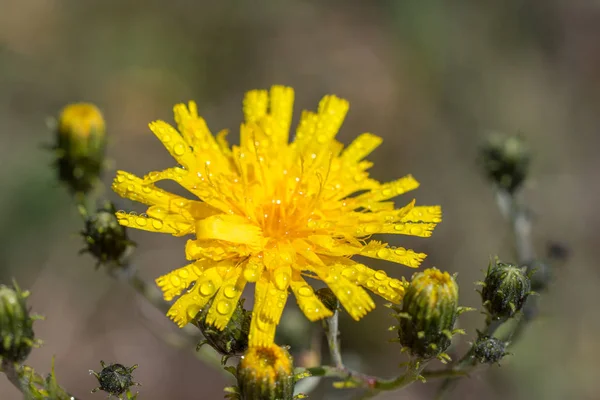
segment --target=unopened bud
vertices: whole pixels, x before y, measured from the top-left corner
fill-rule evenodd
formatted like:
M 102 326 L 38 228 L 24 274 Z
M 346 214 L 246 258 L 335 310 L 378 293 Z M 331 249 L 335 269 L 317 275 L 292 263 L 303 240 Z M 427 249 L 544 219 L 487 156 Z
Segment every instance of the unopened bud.
M 503 319 L 512 317 L 521 310 L 531 292 L 531 283 L 523 268 L 507 263 L 503 263 L 497 260 L 492 260 L 489 265 L 485 279 L 482 283 L 483 287 L 481 293 L 483 304 L 493 319 Z
M 225 328 L 220 330 L 213 326 L 206 323 L 206 318 L 213 301 L 213 298 L 207 304 L 197 315 L 193 322 L 200 330 L 206 339 L 198 344 L 197 351 L 203 344 L 208 344 L 223 356 L 223 364 L 230 356 L 237 356 L 243 354 L 248 348 L 248 336 L 250 327 L 252 312 L 244 309 L 243 305 L 244 300 L 240 299 L 237 304 L 234 312 Z
M 293 400 L 294 382 L 293 360 L 285 348 L 273 344 L 267 347 L 250 347 L 238 365 L 237 374 L 239 393 L 242 400 Z
M 81 233 L 85 240 L 87 246 L 81 252 L 88 252 L 96 258 L 98 265 L 121 266 L 125 264 L 127 257 L 135 245 L 133 242 L 128 239 L 126 228 L 120 225 L 115 215 L 115 206 L 111 203 L 107 203 L 104 207 L 99 209 L 92 215 L 85 215 L 85 228 Z
M 483 364 L 485 363 L 490 364 L 497 363 L 507 354 L 506 349 L 507 343 L 495 337 L 480 334 L 473 346 L 473 356 L 478 362 Z
M 482 163 L 488 178 L 500 187 L 512 193 L 519 188 L 526 178 L 530 162 L 530 155 L 529 150 L 522 137 L 515 135 L 508 135 L 500 133 L 490 133 L 486 142 L 483 146 L 481 151 Z
M 99 387 L 92 390 L 92 393 L 102 390 L 110 395 L 120 396 L 126 393 L 130 393 L 130 387 L 135 386 L 140 384 L 135 382 L 134 383 L 132 373 L 138 366 L 137 364 L 131 367 L 126 367 L 120 364 L 113 364 L 107 365 L 102 361 L 100 361 L 102 368 L 101 372 L 96 372 L 90 369 L 90 374 L 92 374 L 98 379 Z
M 75 193 L 88 193 L 98 181 L 102 171 L 106 146 L 105 123 L 101 112 L 95 105 L 86 103 L 78 103 L 66 106 L 62 111 L 59 117 L 56 136 L 57 140 L 55 148 L 57 155 L 57 165 L 60 179 Z
M 433 268 L 414 274 L 406 292 L 399 315 L 399 341 L 405 349 L 409 350 L 411 354 L 424 359 L 429 359 L 434 357 L 448 358 L 443 352 L 450 346 L 452 335 L 459 331 L 453 329 L 460 310 L 458 304 L 458 286 L 453 277 L 446 272 L 442 272 L 437 269 Z
M 35 343 L 33 327 L 33 321 L 37 318 L 30 316 L 26 302 L 26 298 L 29 296 L 29 292 L 22 292 L 14 283 L 14 288 L 8 287 L 4 285 L 0 285 L 0 358 L 13 362 L 21 362 L 26 359 Z

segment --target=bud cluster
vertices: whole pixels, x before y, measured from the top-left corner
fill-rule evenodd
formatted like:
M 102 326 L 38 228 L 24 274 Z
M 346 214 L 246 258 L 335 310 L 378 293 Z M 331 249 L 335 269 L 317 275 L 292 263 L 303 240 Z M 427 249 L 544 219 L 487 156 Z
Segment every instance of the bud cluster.
M 521 310 L 531 292 L 531 282 L 524 269 L 515 265 L 501 262 L 496 259 L 490 261 L 485 279 L 479 283 L 483 286 L 481 293 L 483 304 L 492 319 L 496 320 L 509 318 L 514 316 L 517 312 Z

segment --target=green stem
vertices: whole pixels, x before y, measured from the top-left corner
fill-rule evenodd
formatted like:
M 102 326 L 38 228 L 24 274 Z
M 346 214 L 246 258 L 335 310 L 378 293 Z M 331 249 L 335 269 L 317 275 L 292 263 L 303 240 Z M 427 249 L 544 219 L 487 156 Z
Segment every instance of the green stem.
M 330 353 L 331 361 L 337 368 L 344 368 L 341 354 L 339 338 L 339 330 L 338 328 L 339 324 L 338 320 L 339 316 L 339 311 L 336 310 L 333 315 L 333 316 L 327 319 L 324 324 L 329 349 Z
M 0 372 L 4 373 L 10 383 L 18 389 L 25 397 L 25 399 L 32 399 L 51 398 L 54 400 L 78 400 L 73 396 L 56 384 L 53 372 L 51 375 L 52 379 L 46 379 L 35 372 L 32 368 L 16 363 L 11 362 L 7 360 L 2 360 L 0 367 Z

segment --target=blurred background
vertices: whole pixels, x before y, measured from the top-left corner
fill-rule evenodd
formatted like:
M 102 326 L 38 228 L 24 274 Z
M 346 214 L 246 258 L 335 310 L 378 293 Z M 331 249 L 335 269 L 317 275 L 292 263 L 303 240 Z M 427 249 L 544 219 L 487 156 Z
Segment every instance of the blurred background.
M 194 98 L 213 132 L 229 127 L 234 142 L 241 119 L 241 99 L 246 90 L 280 84 L 296 87 L 296 119 L 301 109 L 314 109 L 323 94 L 334 93 L 350 100 L 351 109 L 339 137 L 345 143 L 366 130 L 384 137 L 384 145 L 371 155 L 373 176 L 383 182 L 412 172 L 423 184 L 415 195 L 420 204 L 442 204 L 445 218 L 430 240 L 406 237 L 387 238 L 392 243 L 430 254 L 423 265 L 458 273 L 463 305 L 481 307 L 473 282 L 481 279 L 491 254 L 511 262 L 513 252 L 510 233 L 495 204 L 492 190 L 475 163 L 478 145 L 487 130 L 523 134 L 535 154 L 531 174 L 522 195 L 534 210 L 536 247 L 542 254 L 548 241 L 560 241 L 572 253 L 567 266 L 557 271 L 556 283 L 542 299 L 541 317 L 531 326 L 503 364 L 461 382 L 451 399 L 599 399 L 598 367 L 600 324 L 595 287 L 600 283 L 598 240 L 600 118 L 600 1 L 535 0 L 473 1 L 245 1 L 0 0 L 0 263 L 0 281 L 7 283 L 13 277 L 33 293 L 30 306 L 47 319 L 36 323 L 36 335 L 46 343 L 27 360 L 40 372 L 48 372 L 54 354 L 58 381 L 82 399 L 102 398 L 103 393 L 88 394 L 98 383 L 86 371 L 100 368 L 99 360 L 140 365 L 134 376 L 141 384 L 140 399 L 219 399 L 232 379 L 200 363 L 189 350 L 170 347 L 161 336 L 176 332 L 175 326 L 131 291 L 94 268 L 92 257 L 79 255 L 81 221 L 66 190 L 56 184 L 51 155 L 42 146 L 54 142 L 45 122 L 68 102 L 89 101 L 98 104 L 105 114 L 110 138 L 109 155 L 114 167 L 104 177 L 108 186 L 116 168 L 139 174 L 173 165 L 169 155 L 146 127 L 154 119 L 172 120 L 172 105 Z M 393 336 L 385 329 L 394 322 L 381 304 L 358 324 L 342 316 L 342 344 L 347 363 L 368 373 L 394 376 L 401 360 L 398 345 L 386 343 Z M 137 231 L 130 234 L 138 244 L 136 265 L 147 280 L 184 264 L 183 239 Z M 431 399 L 435 382 L 381 397 L 392 399 Z M 334 390 L 327 380 L 311 395 L 311 399 L 347 399 L 350 392 Z M 460 319 L 471 340 L 484 317 L 471 312 Z M 0 376 L 0 399 L 20 399 L 20 394 Z M 395 276 L 410 276 L 412 270 L 385 263 L 377 265 Z M 106 186 L 105 196 L 117 202 L 117 208 L 132 209 L 132 203 L 118 199 Z M 287 318 L 293 318 L 293 300 Z

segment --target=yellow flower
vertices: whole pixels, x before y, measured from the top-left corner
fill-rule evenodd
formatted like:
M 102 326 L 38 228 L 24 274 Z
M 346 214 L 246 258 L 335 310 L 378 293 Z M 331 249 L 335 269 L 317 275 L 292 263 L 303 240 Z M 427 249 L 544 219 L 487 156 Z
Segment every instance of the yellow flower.
M 381 143 L 381 138 L 369 133 L 362 134 L 345 149 L 335 138 L 349 107 L 348 102 L 333 95 L 324 96 L 316 112 L 303 111 L 293 141 L 289 142 L 294 94 L 293 89 L 274 85 L 270 91 L 254 90 L 247 93 L 242 104 L 246 122 L 241 124 L 240 146 L 230 146 L 226 140 L 226 130 L 213 136 L 192 102 L 175 106 L 174 111 L 178 129 L 162 121 L 151 122 L 150 128 L 180 165 L 141 178 L 119 170 L 112 187 L 119 195 L 149 205 L 146 216 L 117 212 L 118 221 L 125 226 L 180 236 L 192 234 L 196 237 L 187 241 L 185 252 L 190 264 L 156 280 L 168 301 L 186 291 L 173 305 L 167 314 L 180 326 L 185 326 L 214 295 L 214 299 L 206 321 L 221 330 L 226 326 L 247 283 L 255 282 L 255 301 L 250 332 L 250 346 L 267 346 L 273 343 L 275 332 L 291 288 L 302 311 L 312 321 L 331 316 L 332 312 L 324 306 L 303 277 L 322 280 L 329 286 L 352 317 L 357 321 L 376 306 L 364 287 L 392 302 L 400 302 L 404 293 L 404 283 L 350 259 L 355 255 L 386 260 L 417 268 L 425 254 L 368 239 L 374 234 L 401 234 L 428 237 L 441 218 L 440 206 L 415 206 L 414 200 L 398 210 L 389 199 L 417 188 L 419 183 L 410 175 L 388 183 L 381 183 L 369 177 L 366 171 L 373 164 L 363 159 Z M 164 179 L 174 180 L 199 199 L 193 200 L 161 190 L 154 184 Z

